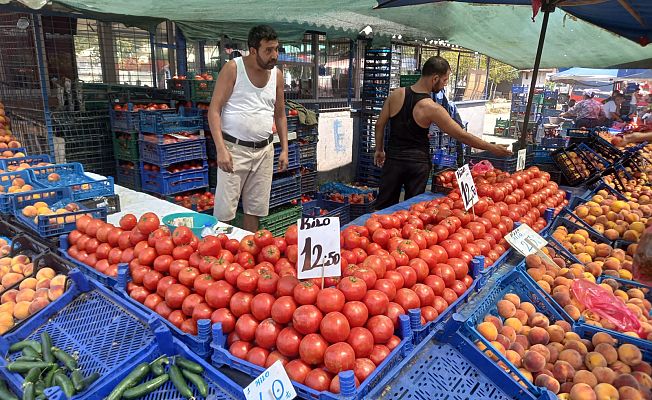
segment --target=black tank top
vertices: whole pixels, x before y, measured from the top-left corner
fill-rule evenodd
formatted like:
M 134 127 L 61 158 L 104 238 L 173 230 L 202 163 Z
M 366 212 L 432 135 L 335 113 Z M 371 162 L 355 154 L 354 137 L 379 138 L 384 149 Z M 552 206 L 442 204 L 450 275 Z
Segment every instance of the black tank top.
M 404 100 L 401 110 L 394 116 L 390 118 L 390 131 L 388 145 L 388 157 L 390 157 L 392 152 L 401 152 L 407 150 L 415 150 L 424 153 L 428 158 L 429 152 L 429 128 L 423 128 L 418 125 L 413 116 L 414 107 L 420 101 L 424 99 L 431 99 L 430 94 L 420 93 L 415 93 L 410 87 L 406 87 Z

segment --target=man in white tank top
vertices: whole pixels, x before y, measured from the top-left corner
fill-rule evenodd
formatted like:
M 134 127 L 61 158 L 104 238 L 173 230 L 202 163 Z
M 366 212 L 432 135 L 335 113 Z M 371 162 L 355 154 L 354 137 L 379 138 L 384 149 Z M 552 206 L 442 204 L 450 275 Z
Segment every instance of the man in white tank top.
M 214 214 L 219 221 L 228 222 L 235 218 L 238 203 L 241 198 L 244 213 L 243 228 L 253 232 L 258 229 L 259 217 L 268 216 L 273 167 L 274 154 L 272 126 L 275 122 L 280 141 L 279 171 L 284 171 L 288 165 L 288 146 L 287 123 L 285 112 L 282 71 L 276 68 L 279 44 L 276 32 L 269 26 L 261 25 L 250 29 L 248 40 L 250 54 L 230 61 L 223 67 L 218 76 L 208 113 L 211 133 L 216 146 L 218 170 Z

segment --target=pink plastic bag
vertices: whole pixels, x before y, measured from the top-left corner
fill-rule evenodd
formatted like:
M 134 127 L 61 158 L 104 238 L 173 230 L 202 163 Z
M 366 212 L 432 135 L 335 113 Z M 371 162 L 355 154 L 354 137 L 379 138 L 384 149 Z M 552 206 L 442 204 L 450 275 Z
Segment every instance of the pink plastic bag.
M 493 165 L 487 160 L 483 160 L 473 165 L 472 170 L 472 172 L 476 172 L 477 173 L 482 174 L 486 172 L 491 171 L 494 169 Z
M 585 279 L 574 279 L 571 290 L 578 301 L 591 311 L 614 324 L 623 332 L 635 332 L 641 337 L 646 337 L 639 321 L 633 312 L 627 308 L 624 302 L 608 290 L 596 284 Z

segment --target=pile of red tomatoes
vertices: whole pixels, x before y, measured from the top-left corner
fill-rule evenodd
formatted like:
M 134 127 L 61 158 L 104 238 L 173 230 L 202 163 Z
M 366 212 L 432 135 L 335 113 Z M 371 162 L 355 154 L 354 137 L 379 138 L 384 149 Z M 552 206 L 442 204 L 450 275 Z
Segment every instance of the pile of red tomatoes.
M 354 370 L 356 384 L 363 382 L 402 341 L 394 334 L 399 327 L 399 316 L 411 309 L 420 309 L 422 324 L 435 320 L 474 283 L 468 271 L 473 256 L 485 255 L 485 265 L 492 265 L 508 248 L 503 236 L 513 229 L 514 220 L 523 222 L 540 231 L 545 225 L 542 215 L 547 207 L 562 207 L 565 195 L 545 172 L 532 168 L 512 175 L 494 172 L 475 177 L 481 198 L 475 206 L 475 214 L 464 211 L 458 192 L 387 215 L 372 215 L 363 226 L 349 227 L 341 232 L 341 278 L 325 278 L 323 290 L 321 279 L 301 281 L 296 279 L 298 253 L 296 225 L 290 227 L 283 237 L 274 237 L 269 231 L 261 230 L 238 241 L 224 235 L 196 238 L 188 228 L 179 227 L 171 234 L 152 213 L 144 214 L 138 222 L 133 214 L 123 217 L 119 228 L 84 216 L 77 221 L 77 229 L 69 235 L 69 255 L 103 273 L 113 275 L 118 263 L 128 263 L 132 279 L 127 288 L 129 295 L 187 333 L 197 334 L 197 321 L 204 319 L 222 323 L 229 353 L 265 368 L 280 359 L 291 379 L 319 391 L 326 390 L 339 394 L 339 371 Z

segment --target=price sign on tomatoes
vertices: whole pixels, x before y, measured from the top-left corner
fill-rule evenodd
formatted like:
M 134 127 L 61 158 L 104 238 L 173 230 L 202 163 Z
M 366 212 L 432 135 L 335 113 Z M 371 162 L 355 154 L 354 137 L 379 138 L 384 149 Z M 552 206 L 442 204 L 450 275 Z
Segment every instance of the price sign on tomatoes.
M 547 245 L 547 241 L 526 224 L 521 224 L 521 225 L 505 236 L 506 241 L 522 255 L 526 256 L 540 252 L 540 249 Z
M 517 152 L 517 165 L 516 170 L 519 171 L 525 169 L 526 155 L 527 150 L 526 149 L 522 149 Z
M 298 221 L 298 253 L 299 255 L 297 264 L 298 270 L 298 279 L 305 279 L 337 276 L 341 276 L 340 249 L 340 222 L 338 217 L 321 217 L 317 218 L 303 218 Z
M 473 206 L 479 200 L 476 187 L 471 174 L 468 164 L 465 164 L 464 166 L 456 170 L 456 177 L 458 185 L 460 189 L 462 199 L 464 203 L 465 210 L 467 210 Z
M 277 361 L 260 375 L 244 389 L 245 398 L 248 400 L 289 400 L 295 398 L 297 394 L 281 362 Z

